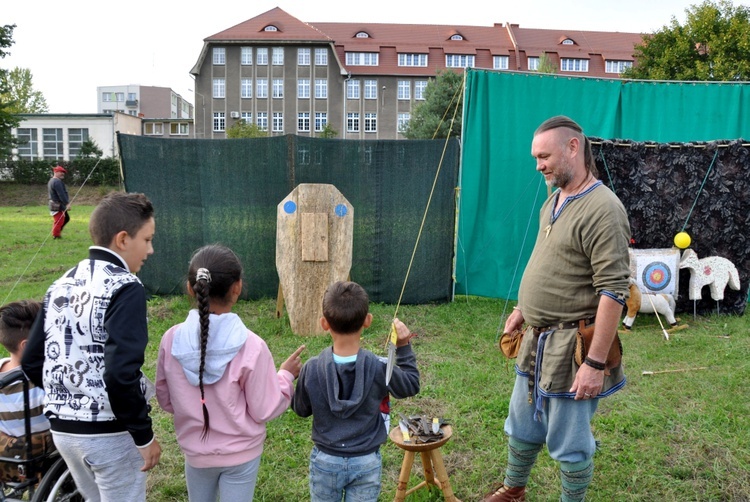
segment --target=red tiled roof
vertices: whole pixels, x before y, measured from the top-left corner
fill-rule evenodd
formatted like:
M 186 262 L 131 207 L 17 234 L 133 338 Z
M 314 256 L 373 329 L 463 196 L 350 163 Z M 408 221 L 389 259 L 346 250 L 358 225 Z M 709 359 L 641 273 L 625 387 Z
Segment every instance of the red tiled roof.
M 286 40 L 291 41 L 315 41 L 330 42 L 327 36 L 312 26 L 297 19 L 277 7 L 260 15 L 204 39 L 205 42 L 233 41 L 271 41 L 278 42 Z M 269 24 L 275 26 L 279 31 L 264 31 Z
M 562 57 L 587 58 L 589 54 L 601 54 L 607 59 L 620 59 L 633 60 L 634 46 L 642 42 L 642 34 L 635 33 L 564 30 L 521 28 L 513 25 L 512 29 L 520 50 L 525 50 L 527 55 L 536 56 L 540 55 L 544 52 L 556 52 Z M 563 45 L 561 41 L 568 38 L 574 41 L 576 45 Z

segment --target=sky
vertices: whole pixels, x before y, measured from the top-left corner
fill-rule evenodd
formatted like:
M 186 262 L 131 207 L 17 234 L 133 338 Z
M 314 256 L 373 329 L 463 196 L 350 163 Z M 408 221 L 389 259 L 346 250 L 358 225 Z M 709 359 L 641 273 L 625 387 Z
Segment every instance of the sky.
M 251 1 L 217 0 L 196 3 L 172 0 L 131 0 L 124 2 L 102 2 L 98 0 L 37 0 L 30 2 L 3 0 L 0 12 L 0 25 L 15 24 L 10 55 L 0 60 L 0 67 L 7 69 L 21 67 L 31 70 L 34 89 L 42 92 L 52 113 L 96 113 L 98 86 L 131 85 L 168 87 L 194 103 L 193 82 L 190 71 L 198 59 L 204 39 L 277 7 L 303 22 L 359 22 L 491 26 L 496 23 L 514 23 L 526 28 L 652 33 L 671 23 L 672 17 L 684 25 L 688 7 L 700 4 L 702 0 L 580 0 L 573 2 L 542 0 L 523 0 L 515 2 L 488 2 L 484 0 L 449 1 L 445 0 L 381 0 L 372 3 L 336 0 L 255 0 Z M 749 2 L 734 0 L 734 5 L 747 5 Z

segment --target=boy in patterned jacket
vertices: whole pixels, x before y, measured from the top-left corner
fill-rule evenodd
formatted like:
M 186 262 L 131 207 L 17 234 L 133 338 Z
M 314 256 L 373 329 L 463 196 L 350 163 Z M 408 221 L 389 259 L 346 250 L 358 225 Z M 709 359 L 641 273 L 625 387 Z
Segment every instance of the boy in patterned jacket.
M 31 381 L 45 389 L 44 411 L 49 419 L 55 445 L 63 456 L 82 495 L 89 501 L 146 501 L 146 472 L 158 463 L 161 449 L 153 434 L 146 393 L 149 385 L 141 371 L 148 339 L 145 289 L 136 274 L 153 250 L 152 243 L 155 227 L 153 206 L 145 195 L 116 192 L 104 198 L 91 215 L 89 229 L 93 243 L 88 256 L 51 285 L 44 298 L 42 311 L 33 325 L 22 360 L 23 369 Z

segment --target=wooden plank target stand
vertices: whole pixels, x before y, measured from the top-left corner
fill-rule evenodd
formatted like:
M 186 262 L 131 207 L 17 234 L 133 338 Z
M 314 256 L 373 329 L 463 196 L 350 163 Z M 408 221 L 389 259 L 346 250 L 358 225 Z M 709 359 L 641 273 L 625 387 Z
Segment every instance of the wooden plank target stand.
M 352 262 L 353 226 L 353 207 L 334 185 L 327 184 L 300 184 L 277 205 L 276 266 L 280 281 L 277 302 L 277 317 L 282 316 L 282 307 L 286 304 L 292 331 L 299 335 L 312 335 L 324 333 L 319 321 L 322 314 L 322 298 L 328 286 L 337 281 L 348 280 Z

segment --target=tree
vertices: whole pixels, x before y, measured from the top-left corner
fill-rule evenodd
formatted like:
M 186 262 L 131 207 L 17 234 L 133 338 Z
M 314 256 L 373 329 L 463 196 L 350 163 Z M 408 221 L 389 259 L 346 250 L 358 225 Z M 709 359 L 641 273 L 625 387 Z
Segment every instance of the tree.
M 253 138 L 266 137 L 268 136 L 268 132 L 262 129 L 256 124 L 248 124 L 243 118 L 232 125 L 226 132 L 226 136 L 231 139 L 246 138 Z
M 321 138 L 326 138 L 330 139 L 334 138 L 338 136 L 338 132 L 328 123 L 326 123 L 326 124 L 319 134 L 320 139 Z
M 425 89 L 425 100 L 414 107 L 410 120 L 401 133 L 408 139 L 421 139 L 444 138 L 450 136 L 460 136 L 461 132 L 462 109 L 463 103 L 463 74 L 448 69 L 442 71 L 438 71 L 435 78 L 430 80 Z
M 670 24 L 652 34 L 644 36 L 643 42 L 635 47 L 636 64 L 622 73 L 625 78 L 694 81 L 734 81 L 750 79 L 750 6 L 734 6 L 729 0 L 707 1 L 686 9 L 686 22 L 681 26 L 673 16 Z
M 9 88 L 8 77 L 8 71 L 0 67 L 0 158 L 5 158 L 10 155 L 13 148 L 17 143 L 11 132 L 13 128 L 17 127 L 20 121 L 9 109 L 14 105 L 7 99 Z M 9 48 L 13 43 L 13 31 L 16 25 L 5 25 L 0 27 L 0 60 L 9 54 L 5 49 Z
M 7 91 L 8 97 L 7 102 L 12 103 L 7 110 L 11 113 L 17 114 L 26 113 L 45 113 L 49 110 L 46 100 L 41 92 L 33 89 L 33 78 L 29 69 L 15 67 L 8 75 L 8 87 Z
M 78 155 L 79 158 L 87 158 L 89 157 L 100 158 L 103 154 L 102 150 L 98 146 L 96 142 L 92 139 L 88 137 L 81 145 Z
M 545 53 L 540 56 L 537 70 L 539 73 L 552 74 L 557 73 L 557 69 L 555 65 L 546 53 Z

